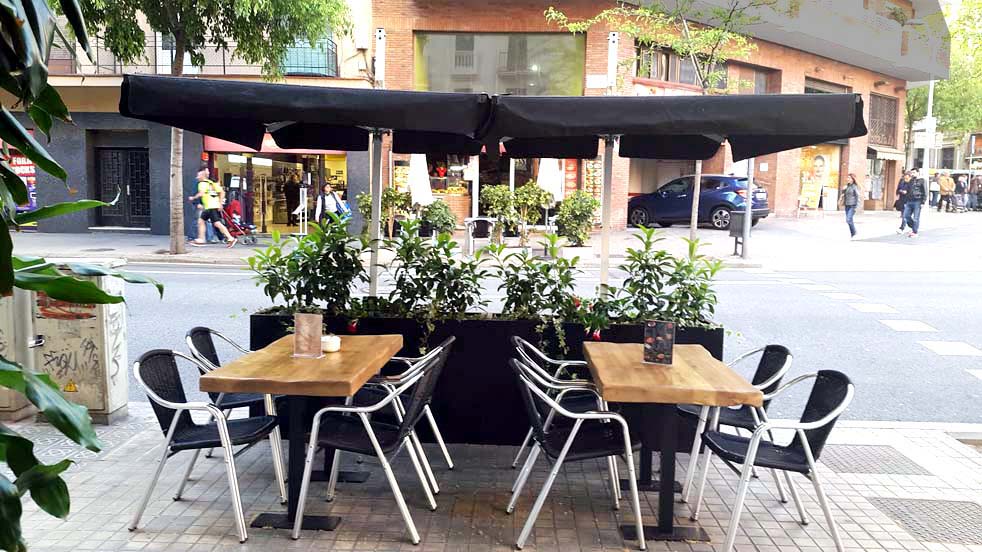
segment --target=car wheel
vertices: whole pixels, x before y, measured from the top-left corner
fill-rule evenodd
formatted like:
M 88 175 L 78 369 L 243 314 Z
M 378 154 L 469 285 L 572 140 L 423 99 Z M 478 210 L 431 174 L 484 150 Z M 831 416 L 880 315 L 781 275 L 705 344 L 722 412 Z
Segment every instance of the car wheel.
M 650 222 L 650 217 L 648 211 L 643 207 L 634 207 L 629 214 L 629 223 L 634 226 L 648 226 Z
M 670 222 L 658 222 L 659 226 L 660 226 L 663 228 L 667 228 L 672 226 L 674 224 Z
M 726 230 L 729 228 L 731 219 L 730 214 L 730 210 L 724 207 L 718 207 L 712 210 L 710 219 L 713 227 L 720 230 Z
M 759 218 L 756 218 L 752 219 L 752 226 L 756 226 L 761 219 Z

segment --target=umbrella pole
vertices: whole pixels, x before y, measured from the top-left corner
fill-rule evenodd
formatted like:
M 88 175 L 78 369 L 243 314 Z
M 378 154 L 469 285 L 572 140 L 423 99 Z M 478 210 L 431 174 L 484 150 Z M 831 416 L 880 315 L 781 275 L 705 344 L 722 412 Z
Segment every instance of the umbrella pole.
M 602 286 L 608 285 L 609 273 L 609 267 L 612 200 L 612 174 L 613 150 L 616 137 L 608 135 L 603 137 L 604 142 L 603 177 L 603 185 L 601 199 L 602 208 L 601 221 L 600 282 Z
M 752 224 L 752 206 L 754 191 L 754 178 L 755 162 L 754 158 L 747 158 L 747 195 L 745 203 L 745 213 L 742 232 L 743 236 L 742 252 L 741 257 L 745 259 L 749 258 L 748 247 Z
M 377 296 L 378 280 L 378 256 L 380 233 L 381 203 L 382 194 L 381 183 L 382 131 L 376 128 L 372 133 L 372 144 L 370 172 L 371 214 L 369 225 L 370 245 L 369 288 L 369 295 L 373 297 Z

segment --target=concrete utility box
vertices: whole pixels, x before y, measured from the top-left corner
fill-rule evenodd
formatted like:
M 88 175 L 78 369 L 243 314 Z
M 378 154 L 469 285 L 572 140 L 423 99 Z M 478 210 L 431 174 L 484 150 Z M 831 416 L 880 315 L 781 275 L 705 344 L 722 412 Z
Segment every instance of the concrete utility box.
M 127 414 L 128 390 L 127 323 L 125 303 L 104 305 L 74 304 L 52 299 L 42 293 L 33 293 L 32 307 L 35 335 L 43 336 L 43 343 L 33 349 L 35 368 L 49 374 L 67 398 L 88 408 L 94 423 L 108 424 Z M 113 295 L 123 295 L 124 282 L 118 278 L 106 276 L 80 278 L 94 281 L 100 288 Z M 99 265 L 114 268 L 124 265 L 123 259 L 47 259 L 60 266 L 73 262 Z
M 33 339 L 33 319 L 30 315 L 30 307 L 33 294 L 24 290 L 16 289 L 11 297 L 0 297 L 0 355 L 29 369 L 33 367 L 34 353 L 28 349 L 28 342 Z M 20 393 L 0 386 L 0 421 L 14 421 L 28 417 L 36 411 L 32 404 Z M 15 316 L 20 317 L 27 324 L 14 325 Z

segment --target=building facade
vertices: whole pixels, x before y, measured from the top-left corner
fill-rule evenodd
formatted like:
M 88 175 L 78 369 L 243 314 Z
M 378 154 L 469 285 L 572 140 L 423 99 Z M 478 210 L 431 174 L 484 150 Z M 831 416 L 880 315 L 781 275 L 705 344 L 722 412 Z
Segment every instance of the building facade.
M 863 182 L 868 210 L 892 207 L 894 184 L 904 166 L 903 117 L 907 82 L 947 75 L 947 60 L 943 37 L 948 29 L 924 31 L 919 20 L 940 15 L 938 1 L 815 0 L 788 4 L 794 8 L 759 12 L 762 22 L 749 30 L 755 47 L 747 59 L 727 62 L 726 69 L 730 92 L 764 94 L 852 92 L 863 95 L 869 136 L 766 156 L 756 160 L 755 180 L 768 189 L 772 209 L 780 216 L 793 215 L 800 207 L 835 208 L 838 190 L 850 172 Z M 373 0 L 372 26 L 385 31 L 385 87 L 392 89 L 527 94 L 599 95 L 607 93 L 608 28 L 598 24 L 582 34 L 572 35 L 549 23 L 542 13 L 553 4 L 572 19 L 588 18 L 617 3 L 592 0 L 538 1 L 501 0 L 492 7 L 477 0 Z M 449 189 L 473 216 L 481 211 L 477 197 L 482 186 L 497 184 L 520 185 L 539 178 L 540 159 L 495 159 L 484 154 L 475 159 L 427 158 L 435 190 Z M 691 64 L 667 51 L 640 52 L 626 35 L 618 42 L 619 67 L 615 93 L 641 95 L 699 94 Z M 626 224 L 626 203 L 631 195 L 650 192 L 673 178 L 694 172 L 693 162 L 615 159 L 612 202 L 613 218 L 621 227 Z M 600 156 L 595 161 L 560 160 L 565 188 L 599 192 Z M 726 147 L 702 166 L 705 173 L 746 173 L 745 163 L 734 165 Z M 386 153 L 385 180 L 401 186 L 401 170 L 409 157 Z M 638 74 L 638 54 L 649 56 L 645 74 Z M 722 0 L 702 0 L 703 6 L 726 3 Z M 445 166 L 447 176 L 432 171 Z

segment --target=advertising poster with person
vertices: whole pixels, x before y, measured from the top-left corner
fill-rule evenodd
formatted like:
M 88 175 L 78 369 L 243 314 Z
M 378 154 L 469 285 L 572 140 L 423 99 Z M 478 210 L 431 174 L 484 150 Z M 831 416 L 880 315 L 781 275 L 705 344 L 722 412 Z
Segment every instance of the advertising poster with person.
M 821 198 L 832 192 L 831 207 L 823 202 L 823 207 L 834 209 L 839 180 L 839 162 L 840 146 L 831 144 L 823 144 L 802 149 L 801 162 L 801 198 L 805 207 L 812 209 L 819 208 Z

